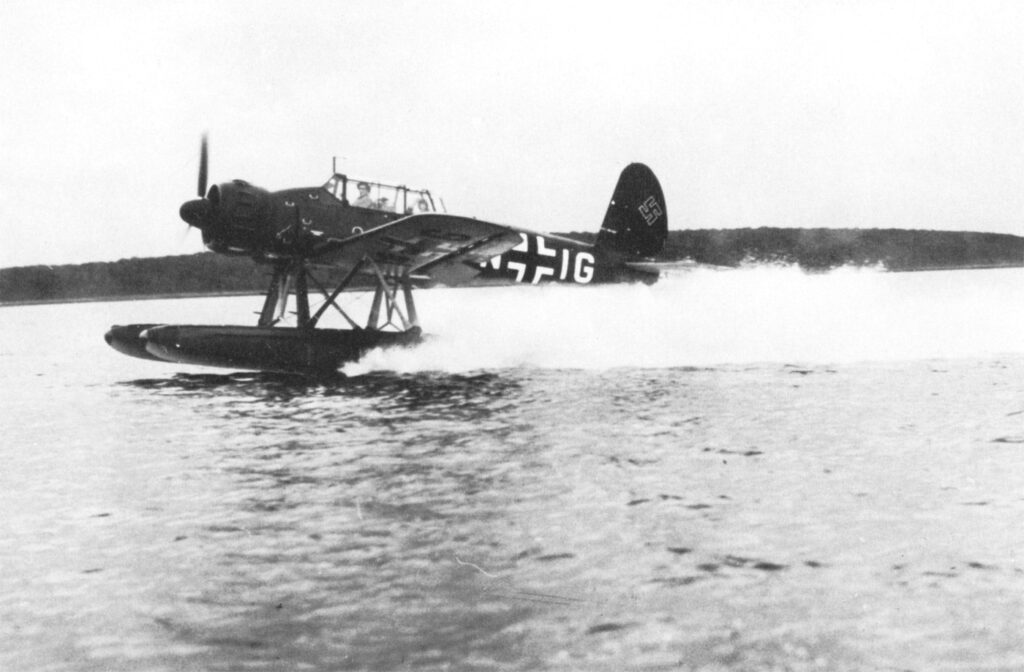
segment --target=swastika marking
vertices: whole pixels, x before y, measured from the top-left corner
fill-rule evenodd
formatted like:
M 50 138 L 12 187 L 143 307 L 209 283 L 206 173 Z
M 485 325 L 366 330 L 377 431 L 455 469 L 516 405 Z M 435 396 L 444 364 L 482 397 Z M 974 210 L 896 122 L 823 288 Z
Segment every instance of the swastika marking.
M 660 205 L 654 196 L 649 196 L 638 208 L 645 221 L 648 226 L 652 226 L 662 215 L 663 211 Z

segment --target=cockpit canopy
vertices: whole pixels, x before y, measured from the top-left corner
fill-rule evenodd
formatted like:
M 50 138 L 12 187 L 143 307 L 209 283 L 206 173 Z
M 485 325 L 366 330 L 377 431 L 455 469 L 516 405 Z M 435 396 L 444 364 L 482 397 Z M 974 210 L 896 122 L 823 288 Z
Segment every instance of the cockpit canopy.
M 355 207 L 395 213 L 405 215 L 431 213 L 439 211 L 429 190 L 415 189 L 400 185 L 392 185 L 349 177 L 337 172 L 322 186 L 330 195 L 342 202 Z

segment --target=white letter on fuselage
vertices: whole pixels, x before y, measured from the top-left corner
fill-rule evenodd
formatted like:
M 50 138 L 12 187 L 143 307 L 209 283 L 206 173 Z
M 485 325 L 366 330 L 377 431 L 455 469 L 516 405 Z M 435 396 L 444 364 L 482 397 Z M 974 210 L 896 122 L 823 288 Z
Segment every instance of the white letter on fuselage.
M 594 265 L 595 259 L 593 255 L 587 252 L 578 252 L 576 256 L 575 263 L 574 281 L 583 284 L 590 283 L 593 278 L 594 272 Z

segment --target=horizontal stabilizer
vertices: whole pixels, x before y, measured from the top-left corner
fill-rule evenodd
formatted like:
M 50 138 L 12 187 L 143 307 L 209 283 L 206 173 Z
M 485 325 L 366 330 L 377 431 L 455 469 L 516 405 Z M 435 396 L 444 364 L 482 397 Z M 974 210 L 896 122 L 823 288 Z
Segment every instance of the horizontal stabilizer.
M 731 267 L 703 263 L 690 260 L 682 260 L 678 261 L 658 262 L 647 261 L 629 262 L 624 262 L 624 265 L 633 269 L 652 273 L 661 274 L 669 272 L 686 272 L 698 270 L 729 270 Z

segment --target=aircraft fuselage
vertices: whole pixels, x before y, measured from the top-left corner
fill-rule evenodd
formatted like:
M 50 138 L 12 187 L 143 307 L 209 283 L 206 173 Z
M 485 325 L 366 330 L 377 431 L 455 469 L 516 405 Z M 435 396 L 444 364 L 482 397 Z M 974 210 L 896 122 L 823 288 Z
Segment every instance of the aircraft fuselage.
M 270 192 L 240 180 L 211 187 L 208 199 L 187 203 L 182 209 L 182 217 L 188 222 L 202 228 L 205 246 L 218 253 L 252 256 L 261 261 L 290 257 L 299 248 L 311 246 L 323 238 L 345 238 L 358 235 L 405 216 L 391 211 L 358 207 L 340 200 L 324 188 L 301 188 Z M 484 264 L 478 278 L 480 284 L 540 284 L 553 283 L 596 284 L 610 282 L 655 282 L 656 274 L 628 267 L 619 256 L 566 237 L 521 231 L 521 244 Z
M 631 268 L 591 245 L 564 237 L 545 234 L 520 232 L 521 243 L 504 254 L 494 257 L 484 266 L 479 278 L 484 283 L 509 283 L 542 284 L 554 282 L 584 284 L 631 281 L 654 282 L 658 277 L 649 272 Z

